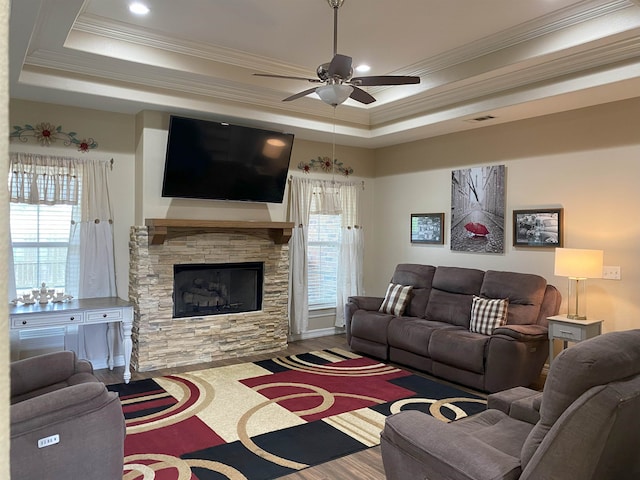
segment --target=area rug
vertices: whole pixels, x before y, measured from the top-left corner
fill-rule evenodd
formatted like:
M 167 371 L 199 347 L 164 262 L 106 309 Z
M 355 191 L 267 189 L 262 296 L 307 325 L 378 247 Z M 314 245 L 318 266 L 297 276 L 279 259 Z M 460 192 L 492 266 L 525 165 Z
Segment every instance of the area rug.
M 124 480 L 269 480 L 378 445 L 385 417 L 400 410 L 419 409 L 444 421 L 450 421 L 484 410 L 487 404 L 483 398 L 400 369 L 341 349 L 330 349 L 268 360 L 209 369 L 110 386 L 111 390 L 119 393 L 126 419 L 125 461 Z

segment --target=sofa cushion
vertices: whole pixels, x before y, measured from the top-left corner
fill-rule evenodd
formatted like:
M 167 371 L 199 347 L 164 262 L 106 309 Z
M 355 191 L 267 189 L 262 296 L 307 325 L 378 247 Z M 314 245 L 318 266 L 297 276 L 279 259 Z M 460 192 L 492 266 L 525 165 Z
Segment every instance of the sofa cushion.
M 411 285 L 413 288 L 409 302 L 405 310 L 405 315 L 413 317 L 424 318 L 427 304 L 436 267 L 430 265 L 412 264 L 398 264 L 390 282 L 405 285 Z
M 378 312 L 399 316 L 403 315 L 410 298 L 412 289 L 413 287 L 409 285 L 403 285 L 392 283 L 390 283 L 386 292 L 385 298 Z
M 357 310 L 353 315 L 351 321 L 351 334 L 356 337 L 382 344 L 387 344 L 387 331 L 389 323 L 393 317 L 393 315 L 361 310 Z
M 429 342 L 431 335 L 435 330 L 444 329 L 464 329 L 447 323 L 409 317 L 396 317 L 389 322 L 388 333 L 388 342 L 390 346 L 414 353 L 425 357 L 429 357 Z
M 537 275 L 511 272 L 489 271 L 485 273 L 480 292 L 482 296 L 489 298 L 509 298 L 509 310 L 507 318 L 507 324 L 536 324 L 545 293 L 547 283 L 545 279 Z
M 426 320 L 441 321 L 469 329 L 472 295 L 479 295 L 483 280 L 484 272 L 480 270 L 455 267 L 437 267 L 434 277 L 425 315 Z
M 491 335 L 496 327 L 506 324 L 509 301 L 508 299 L 491 299 L 475 296 L 473 295 L 470 324 L 470 331 L 486 335 Z
M 450 330 L 446 329 L 440 329 L 433 332 L 430 337 L 429 346 L 429 356 L 435 361 L 457 368 L 477 373 L 484 373 L 484 361 L 487 344 L 491 337 L 461 329 Z

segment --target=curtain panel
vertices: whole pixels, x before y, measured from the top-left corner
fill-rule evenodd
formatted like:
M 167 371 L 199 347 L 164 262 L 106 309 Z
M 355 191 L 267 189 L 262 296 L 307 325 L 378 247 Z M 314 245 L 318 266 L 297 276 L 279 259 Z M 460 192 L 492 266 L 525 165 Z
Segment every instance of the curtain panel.
M 342 227 L 338 263 L 336 326 L 344 327 L 344 305 L 348 296 L 362 294 L 362 286 L 363 232 L 359 222 L 359 210 L 361 183 L 339 182 L 332 180 L 322 180 L 293 177 L 291 181 L 290 196 L 289 220 L 295 224 L 289 245 L 290 264 L 289 301 L 290 323 L 290 334 L 298 335 L 308 330 L 309 309 L 308 294 L 308 227 L 311 214 L 341 215 Z

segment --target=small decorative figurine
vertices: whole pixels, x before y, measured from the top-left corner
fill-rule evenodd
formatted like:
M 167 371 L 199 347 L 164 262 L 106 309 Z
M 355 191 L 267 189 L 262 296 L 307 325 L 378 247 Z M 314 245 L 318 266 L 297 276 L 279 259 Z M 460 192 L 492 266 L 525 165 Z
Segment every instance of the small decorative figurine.
M 44 281 L 39 289 L 33 289 L 31 294 L 27 293 L 18 298 L 14 299 L 10 303 L 14 305 L 21 303 L 25 305 L 32 305 L 37 302 L 41 305 L 46 305 L 50 300 L 54 303 L 59 303 L 71 300 L 73 296 L 60 292 L 56 292 L 55 289 L 48 289 Z

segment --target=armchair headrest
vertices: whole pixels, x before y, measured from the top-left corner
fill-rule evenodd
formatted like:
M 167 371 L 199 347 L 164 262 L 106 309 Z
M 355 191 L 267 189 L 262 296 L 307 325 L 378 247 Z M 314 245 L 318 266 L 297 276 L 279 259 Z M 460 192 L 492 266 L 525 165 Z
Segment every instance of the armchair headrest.
M 640 373 L 640 329 L 607 333 L 579 343 L 572 347 L 563 351 L 552 363 L 545 385 L 541 409 L 542 418 L 548 422 L 553 423 L 575 400 L 592 387 L 598 385 L 604 385 Z

